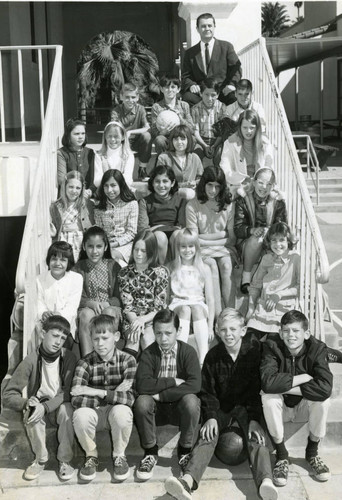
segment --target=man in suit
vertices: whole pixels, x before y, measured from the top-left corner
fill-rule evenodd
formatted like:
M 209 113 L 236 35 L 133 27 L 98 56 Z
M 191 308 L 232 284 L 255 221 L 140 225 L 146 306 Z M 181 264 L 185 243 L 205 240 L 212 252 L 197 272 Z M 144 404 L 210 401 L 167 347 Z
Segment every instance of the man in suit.
M 215 26 L 215 20 L 212 14 L 208 13 L 204 13 L 199 16 L 196 22 L 197 30 L 201 38 L 200 42 L 186 51 L 184 57 L 182 73 L 182 99 L 190 104 L 195 104 L 201 100 L 199 83 L 207 77 L 215 78 L 221 86 L 221 91 L 219 96 L 219 100 L 226 104 L 230 104 L 235 101 L 235 83 L 241 79 L 241 64 L 232 44 L 226 41 L 218 40 L 214 38 Z

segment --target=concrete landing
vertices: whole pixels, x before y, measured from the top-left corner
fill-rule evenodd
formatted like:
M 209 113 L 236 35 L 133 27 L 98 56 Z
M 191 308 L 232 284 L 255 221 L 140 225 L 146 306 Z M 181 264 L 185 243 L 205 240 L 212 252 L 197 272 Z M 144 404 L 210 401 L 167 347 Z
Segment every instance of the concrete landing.
M 113 466 L 110 459 L 101 462 L 97 476 L 91 483 L 85 483 L 77 478 L 77 474 L 69 481 L 62 483 L 56 475 L 57 465 L 56 461 L 51 461 L 38 479 L 33 481 L 26 481 L 21 477 L 28 462 L 19 461 L 12 467 L 5 467 L 0 463 L 0 484 L 2 493 L 1 500 L 18 500 L 21 496 L 27 500 L 38 500 L 42 499 L 59 500 L 63 497 L 68 500 L 79 500 L 80 496 L 84 500 L 104 500 L 116 498 L 120 500 L 171 500 L 170 496 L 165 493 L 164 484 L 165 479 L 171 474 L 178 475 L 179 472 L 175 457 L 171 460 L 162 457 L 156 466 L 154 476 L 150 481 L 143 483 L 137 482 L 134 476 L 135 468 L 139 460 L 128 456 L 130 467 L 130 477 L 123 483 L 114 483 L 112 477 Z M 337 500 L 341 498 L 342 476 L 342 449 L 338 448 L 330 453 L 324 453 L 324 459 L 332 471 L 332 477 L 327 483 L 319 483 L 311 476 L 311 472 L 303 457 L 304 450 L 292 451 L 289 479 L 286 486 L 278 489 L 278 500 Z M 247 462 L 242 465 L 228 468 L 214 458 L 205 473 L 199 488 L 191 497 L 195 500 L 257 500 L 259 497 Z M 73 465 L 78 468 L 83 465 L 81 460 L 76 460 Z

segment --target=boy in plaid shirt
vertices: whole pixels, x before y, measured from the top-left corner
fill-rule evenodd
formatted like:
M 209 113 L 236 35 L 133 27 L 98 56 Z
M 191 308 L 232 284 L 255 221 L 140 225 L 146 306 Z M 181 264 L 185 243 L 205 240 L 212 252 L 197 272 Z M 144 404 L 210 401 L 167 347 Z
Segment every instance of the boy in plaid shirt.
M 143 481 L 151 478 L 158 459 L 158 448 L 156 436 L 156 422 L 160 425 L 168 424 L 179 425 L 180 431 L 180 437 L 178 445 L 178 455 L 180 468 L 184 467 L 188 459 L 197 430 L 200 413 L 200 401 L 196 394 L 200 391 L 201 373 L 198 358 L 195 349 L 182 341 L 177 341 L 177 333 L 179 326 L 179 318 L 174 312 L 168 309 L 164 309 L 157 312 L 153 320 L 153 328 L 156 341 L 146 348 L 142 353 L 137 370 L 136 383 L 136 389 L 139 394 L 134 407 L 134 415 L 140 438 L 145 454 L 137 470 L 137 478 Z
M 80 478 L 89 481 L 95 478 L 98 465 L 98 453 L 95 438 L 96 430 L 110 429 L 112 437 L 114 468 L 114 479 L 122 481 L 128 477 L 129 469 L 125 453 L 131 434 L 133 422 L 132 406 L 134 401 L 132 386 L 136 369 L 136 362 L 132 356 L 117 349 L 116 344 L 120 337 L 117 319 L 109 315 L 101 314 L 90 321 L 90 329 L 94 350 L 77 363 L 71 391 L 73 408 L 75 408 L 73 422 L 75 432 L 81 446 L 86 454 L 85 463 L 80 472 Z

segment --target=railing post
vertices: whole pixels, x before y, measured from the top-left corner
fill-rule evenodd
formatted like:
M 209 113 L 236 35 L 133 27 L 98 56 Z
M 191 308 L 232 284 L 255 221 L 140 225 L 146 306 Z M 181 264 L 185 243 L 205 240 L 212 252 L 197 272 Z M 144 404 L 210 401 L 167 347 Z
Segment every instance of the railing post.
M 24 98 L 23 76 L 22 59 L 22 52 L 20 48 L 18 51 L 18 67 L 19 89 L 19 95 L 20 111 L 21 133 L 21 138 L 22 142 L 26 142 L 25 120 Z
M 0 49 L 0 110 L 1 130 L 1 141 L 3 144 L 6 140 L 5 118 L 5 110 L 4 105 L 5 107 L 4 100 L 3 84 L 3 80 L 2 59 L 2 53 Z
M 39 86 L 40 106 L 41 123 L 41 127 L 43 130 L 44 118 L 44 90 L 43 75 L 42 54 L 42 50 L 38 48 L 38 58 L 39 78 Z

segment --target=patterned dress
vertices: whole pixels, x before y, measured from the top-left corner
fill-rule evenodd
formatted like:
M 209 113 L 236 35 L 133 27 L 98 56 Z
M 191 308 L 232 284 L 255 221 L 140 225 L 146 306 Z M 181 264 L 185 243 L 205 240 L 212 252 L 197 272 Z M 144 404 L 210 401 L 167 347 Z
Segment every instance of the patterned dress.
M 154 268 L 150 267 L 142 271 L 138 271 L 133 263 L 120 270 L 118 275 L 118 279 L 120 298 L 122 303 L 124 320 L 123 323 L 123 334 L 129 329 L 129 323 L 127 319 L 127 313 L 132 312 L 139 316 L 145 315 L 153 311 L 157 311 L 166 308 L 167 304 L 167 300 L 169 283 L 169 271 L 163 266 L 159 266 Z
M 204 287 L 204 280 L 197 268 L 192 265 L 182 265 L 178 273 L 171 273 L 171 301 L 169 308 L 172 310 L 179 306 L 194 305 L 201 305 L 207 314 L 208 312 L 208 308 L 205 302 Z
M 107 202 L 106 210 L 94 209 L 95 224 L 103 228 L 105 231 L 109 239 L 114 236 L 114 242 L 118 243 L 119 247 L 113 247 L 113 250 L 118 250 L 121 254 L 124 261 L 128 262 L 131 252 L 133 240 L 137 232 L 138 216 L 138 202 L 134 200 L 129 202 L 124 202 L 119 198 L 115 203 Z

